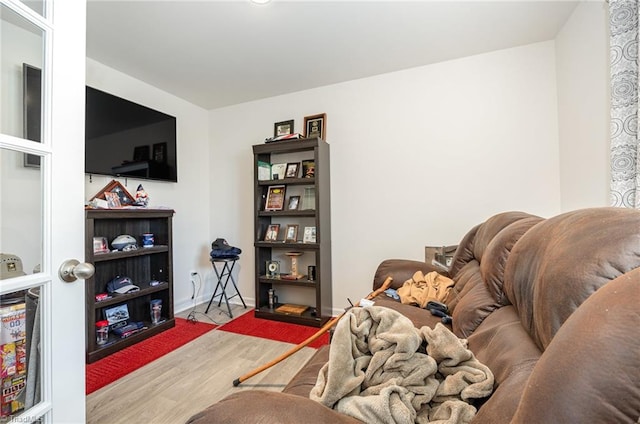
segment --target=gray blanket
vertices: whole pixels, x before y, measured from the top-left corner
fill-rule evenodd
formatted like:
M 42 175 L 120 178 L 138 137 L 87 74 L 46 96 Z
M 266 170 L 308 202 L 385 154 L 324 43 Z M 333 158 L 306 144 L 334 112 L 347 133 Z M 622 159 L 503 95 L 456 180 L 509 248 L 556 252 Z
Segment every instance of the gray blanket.
M 374 306 L 363 308 L 353 308 L 338 322 L 331 343 L 329 362 L 320 370 L 316 384 L 310 394 L 310 398 L 338 411 L 368 423 L 469 423 L 477 411 L 468 401 L 485 397 L 492 393 L 494 377 L 486 365 L 481 364 L 467 348 L 465 340 L 458 338 L 441 323 L 433 329 L 425 326 L 420 329 L 415 328 L 410 320 L 396 311 L 383 307 Z

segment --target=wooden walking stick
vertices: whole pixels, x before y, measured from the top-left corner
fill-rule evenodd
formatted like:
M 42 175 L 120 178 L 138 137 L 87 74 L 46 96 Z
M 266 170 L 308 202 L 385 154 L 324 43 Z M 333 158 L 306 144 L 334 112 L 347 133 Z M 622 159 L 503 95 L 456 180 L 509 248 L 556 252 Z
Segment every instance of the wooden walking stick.
M 250 378 L 275 365 L 297 352 L 317 339 L 326 332 L 345 315 L 348 309 L 347 309 L 338 316 L 331 319 L 316 333 L 305 340 L 288 351 L 282 354 L 270 362 L 240 377 L 233 381 L 233 386 L 235 387 Z M 370 300 L 388 289 L 392 281 L 392 277 L 388 276 L 379 289 L 370 293 L 365 299 Z M 359 301 L 353 306 L 355 307 L 359 306 L 360 302 Z

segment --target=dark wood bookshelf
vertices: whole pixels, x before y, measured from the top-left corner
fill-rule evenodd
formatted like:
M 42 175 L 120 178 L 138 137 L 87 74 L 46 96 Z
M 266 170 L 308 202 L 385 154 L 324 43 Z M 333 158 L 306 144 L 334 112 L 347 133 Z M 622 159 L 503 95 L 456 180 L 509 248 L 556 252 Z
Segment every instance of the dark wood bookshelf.
M 172 218 L 175 211 L 166 209 L 141 209 L 85 210 L 85 261 L 93 264 L 96 270 L 94 275 L 85 281 L 86 303 L 86 362 L 91 363 L 175 326 L 173 289 L 172 234 Z M 131 322 L 143 322 L 144 328 L 136 333 L 125 338 L 121 338 L 110 331 L 107 344 L 97 345 L 95 323 L 104 319 L 104 309 L 126 303 Z M 109 244 L 118 236 L 125 234 L 133 236 L 138 241 L 138 249 L 129 251 L 112 251 L 105 253 L 94 253 L 93 237 L 104 237 Z M 115 294 L 108 298 L 100 301 L 96 301 L 96 294 L 107 293 L 106 284 L 116 276 L 127 276 L 141 290 L 125 294 Z M 150 299 L 162 299 L 162 322 L 155 324 L 150 323 Z M 154 247 L 142 247 L 141 236 L 145 233 L 153 233 L 155 240 Z M 151 280 L 157 280 L 162 282 L 155 286 L 148 285 Z
M 255 279 L 256 317 L 319 327 L 325 324 L 332 316 L 332 293 L 330 201 L 330 151 L 328 143 L 318 138 L 266 143 L 253 146 L 254 162 L 254 217 Z M 304 251 L 306 260 L 316 266 L 316 278 L 312 281 L 308 281 L 306 269 L 299 269 L 299 273 L 304 274 L 304 279 L 290 280 L 279 278 L 266 278 L 266 262 L 282 256 L 288 251 Z M 310 178 L 297 177 L 293 178 L 258 180 L 258 162 L 270 164 L 300 162 L 313 159 L 315 167 L 315 176 Z M 291 290 L 303 291 L 310 300 L 306 305 L 308 309 L 301 315 L 280 313 L 268 308 L 268 291 L 276 288 L 280 304 L 297 302 L 288 300 Z M 299 224 L 298 242 L 264 241 L 264 235 L 268 226 L 280 222 L 280 239 L 288 223 Z M 287 210 L 288 199 L 292 191 L 299 193 L 308 187 L 314 189 L 314 209 L 296 210 Z M 264 211 L 265 201 L 269 186 L 284 185 L 287 189 L 284 210 Z M 304 226 L 314 226 L 316 230 L 316 243 L 302 243 Z M 288 264 L 281 264 L 287 268 L 281 271 L 282 275 L 288 273 Z M 300 205 L 305 200 L 301 195 Z

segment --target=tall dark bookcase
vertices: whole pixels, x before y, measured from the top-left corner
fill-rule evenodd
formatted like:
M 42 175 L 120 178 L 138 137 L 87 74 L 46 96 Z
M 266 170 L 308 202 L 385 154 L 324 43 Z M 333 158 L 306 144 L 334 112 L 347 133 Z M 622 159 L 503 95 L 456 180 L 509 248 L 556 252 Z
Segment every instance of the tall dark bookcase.
M 325 324 L 332 316 L 331 223 L 330 186 L 330 149 L 326 142 L 318 138 L 311 138 L 253 145 L 254 163 L 254 224 L 256 317 L 319 327 Z M 300 164 L 296 176 L 273 179 L 270 173 L 267 178 L 260 174 L 260 167 L 266 165 L 283 164 Z M 284 185 L 285 197 L 282 210 L 264 210 L 270 187 Z M 287 253 L 298 252 L 298 273 L 304 276 L 295 280 L 283 278 L 291 271 L 291 261 Z M 266 232 L 271 224 L 281 224 L 277 241 L 265 241 Z M 287 225 L 298 225 L 297 241 L 285 241 Z M 302 313 L 283 312 L 275 310 L 286 304 L 307 307 Z M 267 276 L 267 261 L 278 261 L 280 266 L 278 276 Z M 315 171 L 312 177 L 304 177 L 302 167 L 302 161 L 312 161 Z M 304 242 L 304 228 L 315 227 L 315 242 Z M 301 196 L 298 208 L 294 210 L 288 209 L 290 196 Z M 278 301 L 273 307 L 269 306 L 269 289 L 277 295 Z M 310 280 L 307 270 L 310 265 L 315 267 L 315 278 Z

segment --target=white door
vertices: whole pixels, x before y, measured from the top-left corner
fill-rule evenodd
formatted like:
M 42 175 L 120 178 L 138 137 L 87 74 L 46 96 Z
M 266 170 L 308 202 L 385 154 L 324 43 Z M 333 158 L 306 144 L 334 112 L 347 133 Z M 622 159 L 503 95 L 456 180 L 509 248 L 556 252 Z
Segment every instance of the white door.
M 84 281 L 63 282 L 57 273 L 60 266 L 67 259 L 84 260 L 84 120 L 86 4 L 84 0 L 0 0 L 0 313 L 1 317 L 0 340 L 1 349 L 0 380 L 2 387 L 0 398 L 0 421 L 28 422 L 77 423 L 85 421 L 85 380 Z

